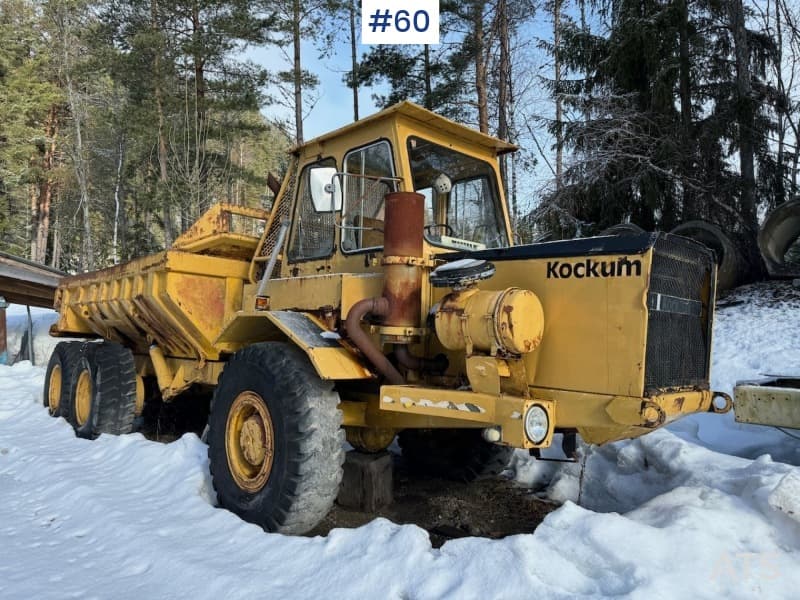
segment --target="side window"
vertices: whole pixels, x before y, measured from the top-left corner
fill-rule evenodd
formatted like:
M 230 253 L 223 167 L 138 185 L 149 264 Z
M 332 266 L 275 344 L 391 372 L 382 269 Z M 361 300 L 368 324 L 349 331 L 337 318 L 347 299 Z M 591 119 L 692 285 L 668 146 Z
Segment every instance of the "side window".
M 383 247 L 384 211 L 384 195 L 397 189 L 395 180 L 390 179 L 395 176 L 390 144 L 386 141 L 381 141 L 350 152 L 344 158 L 343 192 L 344 196 L 342 240 L 342 249 L 347 253 L 369 248 Z
M 316 173 L 335 172 L 336 164 L 334 158 L 328 158 L 305 166 L 301 172 L 298 186 L 296 207 L 288 254 L 289 261 L 293 261 L 327 257 L 333 253 L 334 247 L 334 214 L 326 202 L 320 202 L 319 193 L 313 194 L 318 177 L 312 177 L 312 170 Z

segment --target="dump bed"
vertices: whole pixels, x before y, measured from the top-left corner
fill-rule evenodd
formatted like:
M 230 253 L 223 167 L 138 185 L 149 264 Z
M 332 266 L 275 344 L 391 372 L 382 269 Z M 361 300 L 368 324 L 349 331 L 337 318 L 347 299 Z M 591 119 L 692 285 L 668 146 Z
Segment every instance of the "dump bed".
M 214 344 L 227 318 L 241 308 L 243 286 L 248 278 L 250 260 L 267 215 L 264 211 L 218 205 L 205 214 L 192 229 L 176 240 L 172 249 L 103 270 L 63 278 L 56 292 L 55 305 L 61 316 L 51 330 L 52 335 L 75 336 L 96 336 L 122 343 L 138 354 L 146 354 L 150 345 L 156 343 L 167 356 L 214 360 L 219 358 L 221 348 Z M 231 216 L 253 221 L 244 226 Z

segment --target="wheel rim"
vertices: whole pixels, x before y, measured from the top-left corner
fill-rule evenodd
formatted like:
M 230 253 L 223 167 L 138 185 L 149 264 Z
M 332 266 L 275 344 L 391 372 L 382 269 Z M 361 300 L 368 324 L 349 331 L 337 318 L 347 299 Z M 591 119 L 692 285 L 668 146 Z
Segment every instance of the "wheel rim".
M 62 389 L 62 371 L 60 365 L 57 364 L 53 366 L 51 371 L 48 389 L 48 408 L 51 415 L 57 414 L 60 406 L 61 393 Z
M 75 397 L 75 415 L 78 426 L 84 426 L 88 420 L 91 409 L 92 393 L 92 384 L 90 372 L 86 369 L 80 372 L 76 386 Z
M 259 395 L 251 391 L 246 391 L 239 394 L 235 399 L 228 414 L 225 436 L 226 452 L 229 469 L 236 483 L 240 488 L 249 492 L 257 492 L 265 485 L 271 472 L 274 455 L 274 431 L 271 417 L 264 401 Z

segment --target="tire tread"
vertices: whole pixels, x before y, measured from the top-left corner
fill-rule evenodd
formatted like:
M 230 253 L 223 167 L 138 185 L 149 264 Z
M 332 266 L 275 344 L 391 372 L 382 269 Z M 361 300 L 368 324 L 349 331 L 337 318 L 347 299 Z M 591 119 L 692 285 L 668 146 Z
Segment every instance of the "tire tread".
M 339 399 L 332 382 L 321 380 L 304 353 L 292 344 L 277 342 L 264 342 L 242 349 L 233 356 L 221 375 L 211 405 L 210 427 L 223 427 L 228 415 L 218 415 L 215 409 L 220 400 L 218 392 L 227 378 L 235 376 L 231 363 L 243 363 L 248 367 L 267 370 L 274 379 L 274 389 L 286 422 L 287 467 L 281 495 L 270 513 L 261 515 L 258 524 L 270 531 L 291 534 L 302 534 L 313 528 L 329 511 L 338 493 L 344 460 L 342 414 L 338 407 Z M 219 489 L 217 480 L 214 476 L 214 456 L 216 449 L 209 443 L 209 454 L 212 482 L 223 504 L 225 493 Z M 225 506 L 235 511 L 236 506 Z

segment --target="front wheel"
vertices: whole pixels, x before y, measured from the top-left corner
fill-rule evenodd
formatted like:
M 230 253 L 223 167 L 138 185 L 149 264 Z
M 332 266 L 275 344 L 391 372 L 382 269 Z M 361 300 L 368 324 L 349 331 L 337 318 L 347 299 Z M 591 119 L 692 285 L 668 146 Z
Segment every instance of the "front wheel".
M 270 342 L 254 345 L 237 352 L 227 364 L 221 376 L 212 401 L 207 437 L 212 480 L 221 506 L 269 531 L 301 535 L 313 528 L 329 511 L 338 493 L 344 459 L 342 421 L 338 396 L 331 383 L 320 379 L 304 353 L 291 344 Z

